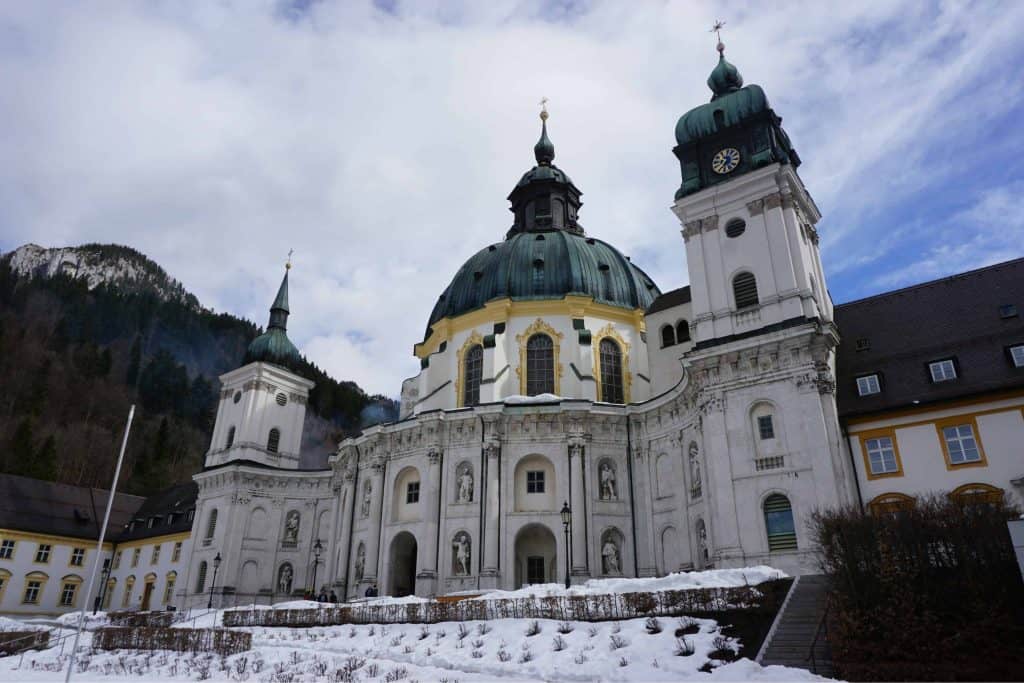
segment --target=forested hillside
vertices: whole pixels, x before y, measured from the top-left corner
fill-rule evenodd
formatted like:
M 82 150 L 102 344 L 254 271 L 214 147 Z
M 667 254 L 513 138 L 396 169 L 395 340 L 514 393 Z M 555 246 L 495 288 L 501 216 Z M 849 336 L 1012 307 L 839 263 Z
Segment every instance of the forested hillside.
M 102 244 L 103 250 L 159 275 L 154 287 L 124 286 L 123 278 L 89 279 L 59 268 L 33 274 L 13 270 L 10 253 L 0 260 L 0 438 L 0 471 L 82 485 L 108 487 L 130 404 L 138 404 L 122 476 L 126 492 L 147 494 L 188 478 L 201 468 L 215 413 L 219 374 L 238 366 L 248 344 L 260 331 L 252 322 L 202 309 L 191 294 L 168 296 L 167 276 L 157 265 L 132 249 Z M 389 398 L 367 396 L 355 383 L 334 381 L 308 362 L 302 373 L 317 383 L 310 396 L 302 466 L 320 466 L 338 438 L 363 426 L 363 414 L 393 420 L 398 408 Z

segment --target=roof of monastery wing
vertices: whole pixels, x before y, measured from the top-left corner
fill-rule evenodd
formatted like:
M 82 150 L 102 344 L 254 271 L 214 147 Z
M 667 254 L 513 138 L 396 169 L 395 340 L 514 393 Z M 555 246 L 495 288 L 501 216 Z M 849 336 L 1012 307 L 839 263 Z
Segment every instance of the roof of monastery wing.
M 1024 342 L 1024 257 L 972 271 L 836 306 L 835 317 L 842 340 L 837 353 L 837 397 L 840 414 L 844 417 L 928 403 L 1024 386 L 1024 369 L 1014 368 L 1007 348 Z M 957 379 L 933 384 L 929 374 L 928 362 L 953 358 L 957 368 Z M 856 377 L 878 373 L 882 392 L 864 397 L 857 395 Z M 1002 307 L 1014 304 L 1017 312 L 1011 316 Z
M 658 296 L 648 308 L 646 314 L 652 314 L 691 302 L 692 298 L 690 285 L 665 292 Z
M 195 508 L 199 488 L 195 482 L 189 481 L 169 488 L 149 496 L 131 518 L 137 522 L 134 529 L 125 529 L 117 538 L 118 542 L 191 531 L 192 523 L 186 512 Z M 151 519 L 155 519 L 152 528 L 147 521 Z

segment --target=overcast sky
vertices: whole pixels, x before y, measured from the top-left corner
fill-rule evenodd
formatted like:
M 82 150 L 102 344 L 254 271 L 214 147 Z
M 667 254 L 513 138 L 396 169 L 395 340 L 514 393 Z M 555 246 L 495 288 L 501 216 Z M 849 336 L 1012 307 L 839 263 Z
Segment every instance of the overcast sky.
M 353 379 L 369 391 L 398 396 L 401 380 L 419 370 L 412 353 L 438 295 L 467 257 L 503 236 L 511 222 L 506 195 L 533 162 L 539 98 L 549 97 L 549 129 L 560 165 L 584 193 L 580 220 L 589 234 L 613 243 L 650 274 L 663 291 L 687 284 L 683 243 L 669 207 L 680 181 L 672 134 L 679 115 L 710 98 L 705 81 L 716 60 L 712 21 L 725 18 L 726 55 L 748 82 L 763 86 L 804 162 L 799 172 L 825 216 L 819 227 L 829 288 L 838 303 L 1024 254 L 1024 130 L 1024 2 L 983 3 L 806 2 L 411 2 L 219 1 L 47 2 L 0 3 L 0 251 L 31 241 L 48 247 L 97 242 L 125 243 L 148 254 L 210 307 L 265 322 L 288 249 L 293 248 L 290 336 L 307 356 L 339 379 Z

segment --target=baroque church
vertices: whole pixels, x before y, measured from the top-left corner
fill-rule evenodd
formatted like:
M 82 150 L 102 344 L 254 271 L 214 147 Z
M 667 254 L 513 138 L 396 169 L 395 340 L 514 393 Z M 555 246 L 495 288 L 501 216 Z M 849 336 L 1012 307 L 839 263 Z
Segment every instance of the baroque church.
M 855 502 L 854 472 L 843 448 L 835 395 L 837 331 L 818 249 L 818 210 L 798 174 L 800 160 L 762 88 L 744 82 L 719 45 L 719 61 L 708 79 L 712 100 L 682 115 L 674 130 L 682 180 L 672 210 L 679 219 L 691 285 L 666 293 L 614 246 L 586 233 L 580 219 L 581 191 L 557 164 L 544 110 L 533 165 L 509 194 L 514 221 L 501 240 L 483 247 L 460 268 L 431 311 L 423 339 L 413 347 L 422 370 L 401 385 L 401 420 L 376 426 L 342 442 L 325 470 L 299 470 L 299 448 L 309 381 L 292 371 L 299 353 L 287 337 L 288 273 L 273 304 L 267 331 L 252 343 L 240 368 L 224 375 L 213 438 L 198 485 L 188 585 L 200 603 L 216 552 L 222 584 L 237 602 L 283 599 L 304 588 L 333 590 L 342 598 L 360 597 L 373 586 L 383 594 L 422 596 L 614 576 L 653 576 L 686 569 L 770 564 L 793 574 L 813 570 L 812 542 L 804 529 L 813 510 Z

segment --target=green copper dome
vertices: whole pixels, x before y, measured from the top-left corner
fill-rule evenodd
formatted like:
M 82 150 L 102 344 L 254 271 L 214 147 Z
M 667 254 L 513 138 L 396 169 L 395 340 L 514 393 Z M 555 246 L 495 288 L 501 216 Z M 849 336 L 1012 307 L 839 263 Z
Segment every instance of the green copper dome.
M 248 347 L 242 365 L 254 362 L 266 362 L 294 370 L 300 366 L 302 358 L 298 350 L 287 336 L 286 327 L 289 313 L 288 302 L 288 269 L 286 272 L 270 310 L 270 317 L 267 330 L 252 341 Z
M 713 70 L 708 79 L 707 84 L 714 94 L 712 101 L 731 92 L 735 92 L 741 88 L 743 84 L 743 79 L 736 67 L 727 61 L 724 57 L 724 52 L 720 52 L 720 57 L 717 65 Z
M 678 119 L 675 131 L 677 144 L 684 145 L 695 139 L 706 137 L 754 117 L 770 109 L 768 100 L 762 88 L 757 85 L 750 85 L 730 91 L 726 91 L 721 95 L 716 94 L 712 101 L 694 108 Z

